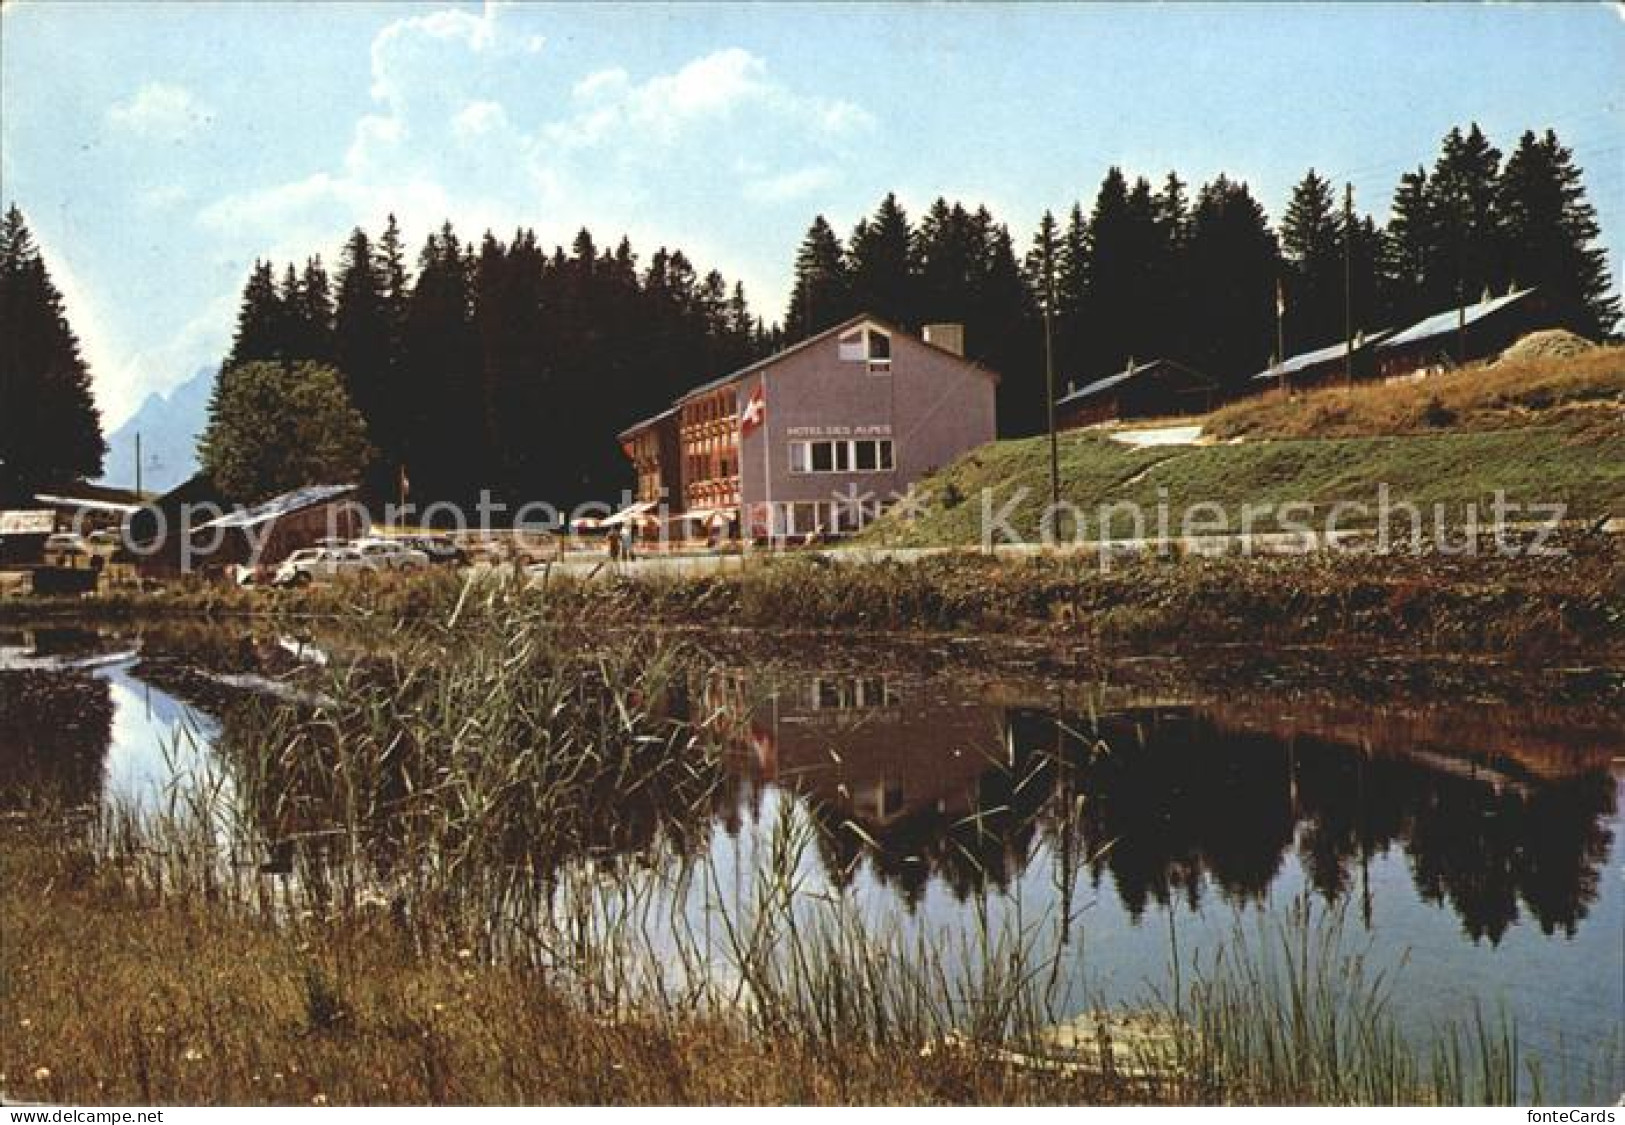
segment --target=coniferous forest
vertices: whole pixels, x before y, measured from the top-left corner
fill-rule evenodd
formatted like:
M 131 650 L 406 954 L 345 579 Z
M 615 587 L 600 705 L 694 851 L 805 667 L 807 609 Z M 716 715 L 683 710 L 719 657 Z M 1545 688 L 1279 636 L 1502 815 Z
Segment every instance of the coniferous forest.
M 1620 313 L 1579 166 L 1554 133 L 1526 132 L 1506 155 L 1476 125 L 1450 130 L 1435 160 L 1401 176 L 1381 226 L 1326 176 L 1306 172 L 1274 225 L 1246 183 L 1223 176 L 1195 187 L 1171 171 L 1153 181 L 1110 167 L 1092 198 L 1043 216 L 1023 244 L 988 209 L 940 199 L 913 217 L 890 194 L 845 237 L 818 215 L 795 252 L 793 292 L 779 324 L 770 325 L 748 304 L 743 287 L 665 247 L 642 259 L 625 239 L 602 247 L 583 229 L 569 247 L 544 248 L 529 229 L 468 242 L 446 223 L 412 253 L 392 217 L 377 234 L 356 228 L 334 265 L 256 263 L 246 283 L 226 371 L 254 361 L 332 366 L 367 430 L 369 492 L 392 499 L 404 471 L 414 503 L 475 501 L 483 488 L 504 502 L 615 500 L 630 478 L 614 435 L 691 387 L 865 310 L 911 329 L 939 320 L 965 324 L 968 354 L 1001 373 L 1000 432 L 1014 436 L 1039 431 L 1045 418 L 1043 309 L 1049 307 L 1058 386 L 1101 378 L 1134 357 L 1179 359 L 1238 389 L 1275 354 L 1277 293 L 1284 297 L 1283 341 L 1287 355 L 1340 341 L 1347 308 L 1354 330 L 1394 327 L 1510 287 L 1541 286 L 1562 324 L 1594 340 L 1613 331 Z M 5 399 L 0 452 L 9 491 L 100 470 L 101 435 L 84 365 L 56 291 L 15 207 L 4 224 Z
M 971 357 L 1000 372 L 999 427 L 1007 436 L 1034 433 L 1044 422 L 1043 307 L 1050 304 L 1058 385 L 1084 382 L 1117 371 L 1132 357 L 1178 359 L 1238 388 L 1276 352 L 1276 293 L 1284 297 L 1283 340 L 1287 355 L 1342 340 L 1346 269 L 1353 328 L 1392 327 L 1511 286 L 1542 286 L 1566 326 L 1594 339 L 1611 331 L 1620 312 L 1578 166 L 1554 133 L 1526 133 L 1506 156 L 1475 125 L 1448 133 L 1434 162 L 1400 178 L 1385 226 L 1351 204 L 1338 185 L 1311 169 L 1295 187 L 1280 222 L 1274 225 L 1246 183 L 1223 176 L 1195 187 L 1171 171 L 1154 182 L 1111 167 L 1092 199 L 1043 217 L 1024 245 L 988 209 L 940 199 L 915 218 L 890 194 L 844 238 L 821 214 L 795 251 L 793 291 L 778 328 L 749 307 L 743 288 L 663 247 L 643 262 L 625 240 L 601 248 L 584 229 L 569 248 L 544 249 L 529 230 L 466 244 L 448 223 L 410 256 L 392 219 L 379 235 L 353 231 L 332 276 L 317 258 L 297 268 L 258 263 L 249 279 L 228 366 L 254 360 L 316 360 L 336 365 L 377 451 L 373 490 L 388 497 L 404 464 L 414 500 L 473 500 L 483 486 L 504 501 L 614 499 L 630 478 L 614 435 L 687 389 L 865 310 L 911 329 L 934 321 L 962 322 Z

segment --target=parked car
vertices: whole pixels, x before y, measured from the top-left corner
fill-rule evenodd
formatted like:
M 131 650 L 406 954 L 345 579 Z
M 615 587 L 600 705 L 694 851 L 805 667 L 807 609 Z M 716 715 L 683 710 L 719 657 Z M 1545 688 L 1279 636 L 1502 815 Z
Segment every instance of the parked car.
M 90 546 L 82 535 L 72 532 L 59 532 L 51 534 L 45 541 L 44 550 L 47 556 L 58 555 L 85 555 L 91 553 Z
M 359 552 L 362 558 L 377 569 L 408 570 L 425 568 L 430 565 L 431 558 L 427 553 L 409 546 L 398 540 L 377 538 L 356 540 L 349 548 Z
M 442 564 L 465 565 L 470 561 L 469 553 L 450 538 L 443 536 L 407 536 L 395 540 L 403 545 L 415 550 L 423 552 L 432 564 Z
M 380 568 L 378 564 L 367 561 L 357 549 L 348 547 L 335 547 L 317 548 L 313 547 L 294 551 L 276 568 L 273 583 L 278 586 L 303 586 L 318 581 L 327 581 L 346 574 L 374 573 Z

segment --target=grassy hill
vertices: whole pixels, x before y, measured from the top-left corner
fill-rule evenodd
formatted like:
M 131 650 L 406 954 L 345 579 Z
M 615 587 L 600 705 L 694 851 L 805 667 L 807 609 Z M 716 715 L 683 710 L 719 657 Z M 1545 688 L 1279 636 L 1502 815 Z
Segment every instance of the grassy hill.
M 1276 392 L 1241 401 L 1202 418 L 1205 444 L 1135 448 L 1112 440 L 1105 428 L 1060 435 L 1061 494 L 1084 514 L 1085 538 L 1099 538 L 1102 506 L 1127 503 L 1141 507 L 1152 535 L 1159 505 L 1165 503 L 1174 535 L 1187 514 L 1204 518 L 1203 531 L 1239 531 L 1243 505 L 1255 506 L 1250 526 L 1267 531 L 1291 522 L 1320 524 L 1335 504 L 1375 504 L 1385 484 L 1392 503 L 1416 503 L 1430 527 L 1438 504 L 1449 527 L 1464 524 L 1468 505 L 1479 505 L 1479 520 L 1487 520 L 1497 490 L 1518 505 L 1564 503 L 1571 519 L 1625 514 L 1625 348 L 1598 348 L 1581 356 L 1476 366 L 1416 383 L 1327 389 L 1293 396 Z M 925 503 L 909 517 L 897 511 L 876 522 L 861 536 L 865 544 L 903 546 L 974 545 L 981 542 L 984 512 L 1013 512 L 1003 521 L 1031 540 L 1050 490 L 1047 437 L 998 442 L 978 448 L 920 484 Z M 1113 539 L 1133 534 L 1130 516 L 1120 512 L 1110 522 Z M 1370 525 L 1376 516 L 1345 509 L 1339 527 Z M 1220 505 L 1227 527 L 1217 529 L 1218 511 L 1192 511 L 1199 503 Z M 1311 507 L 1281 511 L 1288 503 Z

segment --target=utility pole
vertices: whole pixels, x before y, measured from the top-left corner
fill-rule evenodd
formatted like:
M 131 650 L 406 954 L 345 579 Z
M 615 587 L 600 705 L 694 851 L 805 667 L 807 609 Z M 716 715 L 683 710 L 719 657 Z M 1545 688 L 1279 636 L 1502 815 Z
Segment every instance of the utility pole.
M 1345 376 L 1346 385 L 1352 386 L 1353 381 L 1352 358 L 1353 334 L 1352 317 L 1352 247 L 1354 220 L 1352 184 L 1346 181 L 1344 205 L 1344 264 Z
M 135 435 L 135 464 L 134 489 L 138 502 L 142 495 L 142 462 L 141 435 L 138 430 Z
M 1277 344 L 1275 358 L 1278 376 L 1278 388 L 1284 390 L 1286 386 L 1286 374 L 1284 368 L 1284 323 L 1285 299 L 1282 279 L 1278 273 L 1275 296 L 1276 328 Z
M 1466 359 L 1465 278 L 1466 252 L 1466 210 L 1467 202 L 1458 185 L 1453 195 L 1458 272 L 1456 292 L 1458 309 L 1458 334 L 1456 363 L 1458 367 L 1465 365 Z
M 1047 418 L 1050 450 L 1051 505 L 1050 510 L 1055 523 L 1054 532 L 1059 536 L 1060 498 L 1058 448 L 1055 408 L 1055 382 L 1053 358 L 1052 325 L 1052 315 L 1055 302 L 1054 269 L 1053 251 L 1046 255 L 1046 298 L 1044 306 L 1045 380 L 1046 390 Z

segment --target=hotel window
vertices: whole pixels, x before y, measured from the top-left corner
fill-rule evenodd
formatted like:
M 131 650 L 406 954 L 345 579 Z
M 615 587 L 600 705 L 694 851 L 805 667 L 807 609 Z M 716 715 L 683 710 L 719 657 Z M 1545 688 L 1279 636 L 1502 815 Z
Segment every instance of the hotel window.
M 851 330 L 840 338 L 839 353 L 842 360 L 856 362 L 864 362 L 869 373 L 878 375 L 889 374 L 891 367 L 891 343 L 889 333 L 872 326 L 865 325 Z
M 895 465 L 892 439 L 860 439 L 850 440 L 795 441 L 790 443 L 789 450 L 790 472 L 795 473 L 826 473 L 891 471 Z

